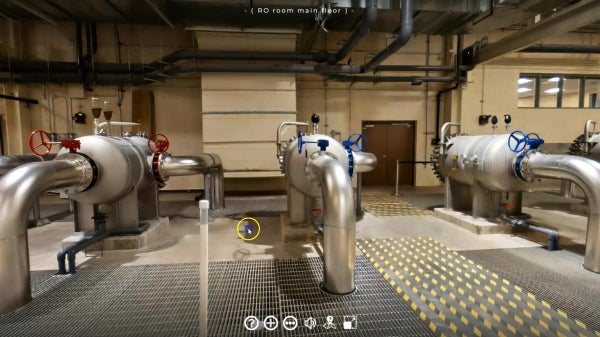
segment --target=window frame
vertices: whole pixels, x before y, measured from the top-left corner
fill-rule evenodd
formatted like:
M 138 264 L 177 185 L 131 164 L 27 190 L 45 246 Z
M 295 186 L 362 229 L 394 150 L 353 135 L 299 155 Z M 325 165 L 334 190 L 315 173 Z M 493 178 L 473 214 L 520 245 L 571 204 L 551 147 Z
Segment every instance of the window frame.
M 534 81 L 534 107 L 519 107 L 517 103 L 517 109 L 600 109 L 600 107 L 588 107 L 584 106 L 585 101 L 586 89 L 585 82 L 590 79 L 600 80 L 600 74 L 596 75 L 578 74 L 543 73 L 519 73 L 519 76 L 517 80 L 521 78 L 532 78 Z M 556 106 L 552 107 L 540 107 L 541 87 L 541 83 L 542 77 L 559 77 L 559 81 L 557 82 L 557 86 L 560 90 L 557 92 L 556 99 Z M 564 79 L 575 79 L 579 80 L 578 107 L 563 107 L 563 91 Z

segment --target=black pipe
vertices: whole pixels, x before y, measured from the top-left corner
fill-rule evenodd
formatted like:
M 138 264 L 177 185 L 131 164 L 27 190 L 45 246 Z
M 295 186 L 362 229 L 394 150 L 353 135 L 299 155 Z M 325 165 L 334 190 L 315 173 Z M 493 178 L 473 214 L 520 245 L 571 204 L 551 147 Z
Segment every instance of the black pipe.
M 336 75 L 331 75 L 330 79 L 337 82 L 366 82 L 373 83 L 396 82 L 403 82 L 412 83 L 417 85 L 426 82 L 432 82 L 447 83 L 455 81 L 454 77 L 433 77 L 411 76 L 358 76 Z
M 346 42 L 336 54 L 325 52 L 306 52 L 302 53 L 290 52 L 265 52 L 243 51 L 208 51 L 186 50 L 178 50 L 171 53 L 158 60 L 146 65 L 151 70 L 161 69 L 163 66 L 187 59 L 202 60 L 282 60 L 303 62 L 310 61 L 320 63 L 324 62 L 335 63 L 343 59 L 370 30 L 376 20 L 377 14 L 376 1 L 369 0 L 369 3 L 361 20 L 357 27 Z
M 0 73 L 0 82 L 31 83 L 81 83 L 81 79 L 77 73 L 57 73 L 40 72 L 36 73 L 20 73 L 12 74 Z M 94 79 L 96 84 L 105 85 L 110 85 L 129 84 L 139 85 L 151 83 L 151 81 L 140 74 L 95 74 Z
M 85 63 L 75 62 L 68 62 L 54 61 L 50 62 L 38 61 L 11 61 L 9 67 L 8 63 L 0 63 L 0 72 L 13 72 L 17 73 L 21 72 L 25 73 L 30 72 L 41 72 L 78 73 Z M 140 63 L 125 64 L 115 63 L 97 63 L 94 65 L 97 73 L 114 73 L 123 74 L 128 73 L 143 74 L 145 65 Z M 83 55 L 81 59 L 83 62 Z
M 19 97 L 8 95 L 0 94 L 0 98 L 5 99 L 18 101 L 23 102 L 30 104 L 39 104 L 39 101 L 35 99 Z
M 362 38 L 368 33 L 375 23 L 377 18 L 377 8 L 375 0 L 367 0 L 367 4 L 362 18 L 357 27 L 351 35 L 346 42 L 338 51 L 335 55 L 335 64 L 345 58 Z
M 457 67 L 450 65 L 381 65 L 376 68 L 376 72 L 387 71 L 396 71 L 400 72 L 411 71 L 420 71 L 449 72 L 454 71 Z M 460 70 L 468 70 L 468 67 L 464 66 L 460 66 Z
M 67 270 L 65 264 L 65 256 L 68 255 L 69 273 L 76 273 L 75 264 L 75 257 L 76 253 L 88 247 L 93 244 L 106 238 L 111 234 L 108 232 L 104 231 L 96 234 L 88 239 L 85 239 L 71 246 L 66 248 L 62 248 L 57 254 L 58 268 L 58 274 L 67 274 Z
M 401 26 L 399 36 L 389 45 L 372 58 L 372 59 L 362 67 L 364 71 L 372 71 L 383 61 L 398 50 L 408 42 L 412 34 L 413 26 L 412 0 L 402 0 L 401 9 Z
M 554 230 L 532 224 L 522 219 L 515 218 L 506 216 L 502 216 L 501 219 L 512 226 L 520 227 L 536 231 L 548 235 L 547 250 L 554 251 L 559 249 L 559 241 L 560 237 L 558 231 Z
M 111 236 L 132 235 L 139 235 L 149 228 L 149 224 L 143 222 L 137 229 L 116 229 L 109 231 L 105 231 L 105 230 L 98 232 L 91 237 L 83 240 L 67 248 L 63 248 L 57 253 L 58 269 L 58 274 L 76 273 L 76 254 L 80 251 L 99 241 L 103 240 Z M 68 263 L 68 272 L 65 264 L 65 256 L 67 257 Z
M 159 80 L 165 77 L 175 76 L 179 74 L 186 73 L 217 72 L 235 72 L 258 73 L 309 73 L 332 74 L 344 73 L 345 74 L 356 74 L 360 72 L 360 67 L 351 65 L 330 65 L 326 64 L 312 65 L 299 64 L 283 65 L 257 65 L 249 64 L 231 65 L 225 64 L 221 65 L 209 64 L 175 64 L 165 70 L 161 73 L 149 75 L 147 77 Z
M 440 136 L 439 132 L 440 132 L 441 107 L 441 97 L 444 93 L 449 92 L 455 90 L 459 87 L 459 83 L 455 81 L 455 83 L 452 87 L 441 90 L 437 92 L 436 97 L 436 121 L 435 138 L 432 140 L 434 144 L 439 144 L 440 140 L 439 138 Z
M 432 141 L 432 144 L 436 145 L 440 143 L 440 138 L 441 106 L 441 98 L 443 94 L 458 89 L 460 81 L 460 75 L 462 64 L 462 54 L 463 36 L 458 34 L 457 39 L 457 46 L 455 70 L 455 83 L 452 87 L 441 90 L 437 92 L 436 97 L 436 118 L 435 137 Z
M 328 52 L 308 52 L 304 53 L 282 52 L 263 52 L 241 51 L 210 51 L 178 50 L 164 57 L 160 60 L 151 63 L 145 66 L 152 70 L 160 69 L 165 66 L 179 61 L 188 59 L 207 60 L 277 60 L 305 62 L 306 61 L 325 62 L 330 59 Z
M 83 42 L 82 29 L 81 22 L 77 22 L 76 25 L 76 35 L 75 39 L 76 47 L 76 58 L 77 70 L 81 79 L 81 80 L 83 84 L 84 75 L 84 71 L 83 48 Z M 48 68 L 51 69 L 49 65 L 48 64 Z
M 493 15 L 494 11 L 494 0 L 490 0 L 490 5 L 489 3 L 490 8 L 487 14 L 483 17 L 477 20 L 473 21 L 473 23 L 471 24 L 475 25 L 489 17 Z
M 517 52 L 540 53 L 583 53 L 596 54 L 600 53 L 600 46 L 595 45 L 574 45 L 552 44 L 536 44 L 520 50 Z

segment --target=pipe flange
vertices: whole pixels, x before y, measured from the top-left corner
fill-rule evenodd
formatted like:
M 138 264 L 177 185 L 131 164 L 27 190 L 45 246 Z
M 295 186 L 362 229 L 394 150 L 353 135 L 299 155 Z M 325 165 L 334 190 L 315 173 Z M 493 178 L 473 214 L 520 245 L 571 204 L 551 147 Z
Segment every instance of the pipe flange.
M 535 150 L 529 151 L 523 151 L 518 154 L 513 163 L 513 170 L 515 174 L 518 178 L 522 180 L 530 183 L 534 181 L 534 176 L 530 171 L 528 166 L 528 162 L 531 155 L 539 151 Z
M 83 192 L 94 186 L 98 178 L 98 168 L 96 164 L 90 157 L 85 154 L 78 152 L 71 152 L 67 153 L 61 154 L 54 159 L 56 160 L 62 160 L 69 161 L 78 166 L 82 167 L 84 172 L 82 176 L 81 183 L 77 186 L 70 187 L 62 191 L 68 194 L 74 193 L 78 193 Z
M 163 175 L 162 172 L 162 163 L 167 155 L 169 154 L 165 153 L 158 153 L 156 152 L 153 154 L 151 166 L 153 175 L 156 180 L 160 183 L 164 183 L 170 178 L 168 177 Z

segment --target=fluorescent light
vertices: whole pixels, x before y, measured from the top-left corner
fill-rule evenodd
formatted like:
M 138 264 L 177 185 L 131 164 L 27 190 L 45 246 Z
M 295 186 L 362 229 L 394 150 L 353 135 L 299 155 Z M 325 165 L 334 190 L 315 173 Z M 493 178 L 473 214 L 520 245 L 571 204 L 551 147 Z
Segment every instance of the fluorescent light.
M 523 93 L 528 92 L 533 90 L 531 88 L 521 87 L 517 89 L 518 93 Z
M 554 94 L 559 92 L 561 90 L 558 88 L 551 88 L 546 90 L 543 92 L 550 94 Z
M 533 79 L 525 78 L 519 78 L 518 80 L 518 84 L 525 84 L 533 81 L 531 80 Z
M 560 78 L 558 77 L 553 77 L 547 80 L 549 82 L 559 82 Z

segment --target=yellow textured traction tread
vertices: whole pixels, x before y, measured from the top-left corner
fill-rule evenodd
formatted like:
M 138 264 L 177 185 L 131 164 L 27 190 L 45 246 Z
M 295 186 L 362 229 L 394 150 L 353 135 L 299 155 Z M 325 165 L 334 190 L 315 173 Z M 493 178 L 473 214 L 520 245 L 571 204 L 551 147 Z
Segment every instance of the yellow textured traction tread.
M 393 287 L 397 284 L 379 265 L 384 264 L 408 288 L 394 287 L 400 295 L 406 289 L 414 294 L 418 300 L 425 304 L 426 308 L 444 323 L 448 318 L 441 309 L 435 306 L 440 304 L 453 315 L 455 320 L 449 320 L 448 328 L 455 333 L 461 332 L 463 336 L 484 336 L 492 334 L 499 336 L 507 336 L 503 331 L 497 329 L 498 324 L 511 335 L 518 335 L 518 329 L 494 312 L 489 312 L 487 306 L 478 302 L 474 297 L 465 293 L 463 286 L 471 293 L 475 292 L 480 299 L 487 298 L 487 303 L 493 306 L 497 304 L 493 297 L 504 303 L 508 302 L 509 308 L 499 304 L 501 314 L 509 316 L 509 310 L 513 311 L 512 320 L 528 330 L 523 336 L 544 336 L 549 334 L 559 336 L 593 336 L 600 337 L 600 331 L 590 331 L 582 321 L 570 319 L 562 310 L 554 310 L 548 302 L 537 299 L 535 295 L 525 291 L 517 285 L 484 268 L 431 238 L 419 239 L 375 239 L 363 240 L 368 250 L 358 242 L 358 247 L 368 259 Z M 437 327 L 408 295 L 404 293 L 403 298 L 432 332 L 439 336 L 446 336 L 444 332 Z M 518 313 L 514 312 L 518 307 L 514 300 L 522 304 L 521 314 L 528 319 L 527 326 Z M 460 331 L 455 322 L 459 322 L 472 331 Z M 480 315 L 474 308 L 490 315 L 488 320 Z M 457 291 L 465 301 L 458 300 L 453 291 Z M 457 307 L 447 302 L 444 296 L 449 297 Z M 458 313 L 457 308 L 462 308 L 467 316 Z M 418 284 L 412 284 L 404 275 L 413 279 Z M 476 324 L 487 329 L 490 331 L 481 331 Z M 536 322 L 535 326 L 530 326 L 529 321 Z M 481 291 L 482 284 L 487 294 Z M 445 294 L 436 292 L 435 287 Z M 370 251 L 378 257 L 371 257 Z M 570 328 L 577 326 L 577 332 Z M 449 290 L 443 283 L 451 286 Z M 432 296 L 435 300 L 430 300 L 428 296 Z M 551 312 L 559 314 L 553 316 Z M 460 283 L 455 283 L 452 278 Z

